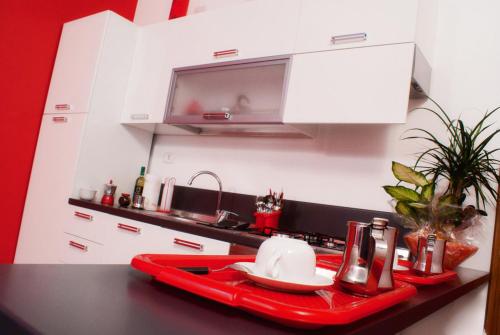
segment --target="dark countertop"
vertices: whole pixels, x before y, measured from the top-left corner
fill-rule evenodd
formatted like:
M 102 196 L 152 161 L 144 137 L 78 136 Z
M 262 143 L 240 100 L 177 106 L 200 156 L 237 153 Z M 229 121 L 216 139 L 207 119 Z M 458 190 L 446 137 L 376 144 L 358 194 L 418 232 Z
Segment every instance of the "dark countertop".
M 129 219 L 159 226 L 166 228 L 188 233 L 246 246 L 254 248 L 258 248 L 262 242 L 268 237 L 252 234 L 247 232 L 228 229 L 216 228 L 201 224 L 182 222 L 173 217 L 161 213 L 149 211 L 127 208 L 122 208 L 115 206 L 106 206 L 99 203 L 70 198 L 68 203 L 72 205 L 97 211 Z M 339 253 L 339 251 L 331 250 L 323 248 L 314 247 L 317 252 L 324 253 Z
M 201 334 L 205 335 L 226 334 L 264 334 L 268 335 L 297 333 L 318 334 L 393 334 L 409 326 L 463 295 L 487 282 L 489 275 L 484 272 L 459 268 L 459 279 L 433 287 L 421 287 L 418 294 L 408 301 L 347 326 L 322 328 L 318 330 L 301 331 L 285 327 L 257 317 L 243 311 L 210 301 L 154 281 L 148 276 L 125 265 L 0 265 L 0 327 L 2 334 L 42 333 L 47 334 Z

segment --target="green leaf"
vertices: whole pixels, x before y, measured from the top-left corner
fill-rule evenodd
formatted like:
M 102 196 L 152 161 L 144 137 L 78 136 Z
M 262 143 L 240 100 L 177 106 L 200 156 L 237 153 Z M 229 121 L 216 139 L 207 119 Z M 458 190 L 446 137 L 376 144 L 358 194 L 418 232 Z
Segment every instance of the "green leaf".
M 415 215 L 415 213 L 413 209 L 407 204 L 401 201 L 398 201 L 395 207 L 396 212 L 401 215 L 407 217 L 414 217 Z
M 408 206 L 419 209 L 426 209 L 428 208 L 428 204 L 417 202 L 410 202 L 412 203 L 408 203 Z
M 392 170 L 394 175 L 398 180 L 406 182 L 418 186 L 424 186 L 430 183 L 422 173 L 418 172 L 411 168 L 400 163 L 392 161 Z
M 483 210 L 477 210 L 478 214 L 482 215 L 483 216 L 487 216 L 487 212 Z
M 432 199 L 434 195 L 435 187 L 435 183 L 430 183 L 426 185 L 425 184 L 422 188 L 421 195 L 421 200 L 428 202 L 430 202 Z
M 494 158 L 493 154 L 500 150 L 498 147 L 489 148 L 494 145 L 494 140 L 500 133 L 500 129 L 494 129 L 495 121 L 492 117 L 497 116 L 500 106 L 487 113 L 472 127 L 468 127 L 460 118 L 452 119 L 431 97 L 427 98 L 435 104 L 437 110 L 424 107 L 417 108 L 432 113 L 446 127 L 447 137 L 444 141 L 438 139 L 431 131 L 420 128 L 415 128 L 408 130 L 412 134 L 403 139 L 413 139 L 426 141 L 430 146 L 423 152 L 419 154 L 414 169 L 418 168 L 427 177 L 432 177 L 433 182 L 442 179 L 449 181 L 449 186 L 446 192 L 455 197 L 442 199 L 442 208 L 451 205 L 462 205 L 465 199 L 463 195 L 474 194 L 476 199 L 476 207 L 485 207 L 486 203 L 494 204 L 498 198 L 497 184 L 500 183 L 500 176 L 498 172 L 500 165 L 500 161 Z M 445 212 L 452 211 L 446 208 Z
M 421 199 L 420 198 L 419 194 L 415 191 L 405 187 L 401 186 L 383 186 L 384 190 L 395 199 L 399 201 L 404 201 L 417 202 Z

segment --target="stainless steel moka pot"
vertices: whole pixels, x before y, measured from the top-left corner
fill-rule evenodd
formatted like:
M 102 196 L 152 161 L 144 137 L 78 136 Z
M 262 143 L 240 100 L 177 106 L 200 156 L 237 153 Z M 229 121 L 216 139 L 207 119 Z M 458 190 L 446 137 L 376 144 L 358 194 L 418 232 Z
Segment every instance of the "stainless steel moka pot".
M 355 294 L 365 296 L 371 296 L 383 291 L 394 289 L 394 282 L 392 273 L 392 269 L 396 245 L 397 229 L 393 227 L 388 227 L 388 220 L 379 218 L 374 218 L 371 223 L 365 223 L 354 221 L 347 222 L 348 228 L 345 251 L 342 264 L 336 276 L 336 285 Z
M 435 234 L 429 234 L 427 237 L 423 236 L 419 236 L 418 241 L 416 260 L 412 268 L 417 272 L 428 275 L 431 274 L 438 274 L 443 273 L 443 264 L 446 244 L 446 240 L 442 239 L 438 239 Z

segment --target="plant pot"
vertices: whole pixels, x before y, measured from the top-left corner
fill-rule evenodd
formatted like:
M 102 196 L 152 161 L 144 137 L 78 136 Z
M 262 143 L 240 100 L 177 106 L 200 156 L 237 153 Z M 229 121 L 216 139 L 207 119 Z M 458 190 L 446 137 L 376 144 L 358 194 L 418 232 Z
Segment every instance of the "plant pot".
M 446 245 L 443 268 L 450 270 L 453 270 L 460 264 L 467 259 L 473 255 L 478 251 L 478 247 L 469 244 L 451 241 L 447 241 Z M 404 240 L 412 254 L 412 255 L 416 255 L 418 242 L 418 232 L 414 232 L 404 236 Z

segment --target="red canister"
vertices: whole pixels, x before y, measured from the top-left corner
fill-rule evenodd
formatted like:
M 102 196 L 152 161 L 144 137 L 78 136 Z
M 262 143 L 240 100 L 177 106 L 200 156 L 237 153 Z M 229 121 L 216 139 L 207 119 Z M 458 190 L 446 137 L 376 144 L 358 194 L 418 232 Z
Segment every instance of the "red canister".
M 274 211 L 270 213 L 256 212 L 255 211 L 254 215 L 256 219 L 255 222 L 255 228 L 259 231 L 266 233 L 271 233 L 273 229 L 274 230 L 278 229 L 279 224 L 279 220 L 281 213 L 281 211 Z

